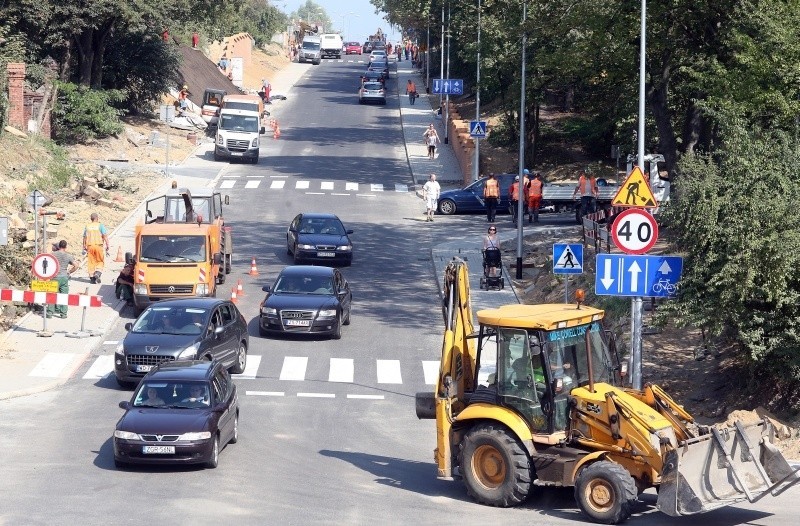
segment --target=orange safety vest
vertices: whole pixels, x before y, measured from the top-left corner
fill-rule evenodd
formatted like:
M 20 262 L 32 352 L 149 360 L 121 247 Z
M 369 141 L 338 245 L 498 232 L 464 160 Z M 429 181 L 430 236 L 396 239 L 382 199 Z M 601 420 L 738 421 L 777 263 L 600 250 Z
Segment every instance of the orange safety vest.
M 99 223 L 92 222 L 86 225 L 85 237 L 87 246 L 98 245 L 102 245 L 103 241 Z
M 541 180 L 535 179 L 530 182 L 529 189 L 529 196 L 537 197 L 542 195 L 542 188 L 543 184 Z
M 484 198 L 499 198 L 499 185 L 496 179 L 490 179 L 486 181 L 484 189 Z
M 518 201 L 519 197 L 519 190 L 518 192 L 519 185 L 518 181 L 514 181 L 516 182 L 512 183 L 509 189 L 510 196 L 510 200 L 514 201 Z
M 579 179 L 579 188 L 581 196 L 594 196 L 597 192 L 597 186 L 596 181 L 593 177 L 591 178 L 587 178 L 582 175 Z M 587 188 L 587 182 L 589 183 Z

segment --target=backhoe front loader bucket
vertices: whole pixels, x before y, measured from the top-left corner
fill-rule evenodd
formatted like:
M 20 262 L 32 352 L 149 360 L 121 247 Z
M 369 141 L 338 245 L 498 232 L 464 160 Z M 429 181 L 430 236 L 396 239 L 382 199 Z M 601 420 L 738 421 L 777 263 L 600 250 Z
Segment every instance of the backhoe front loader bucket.
M 671 516 L 688 515 L 705 512 L 745 500 L 752 503 L 769 494 L 776 496 L 799 481 L 798 468 L 790 466 L 779 450 L 772 443 L 772 427 L 767 419 L 759 423 L 746 426 L 737 421 L 732 427 L 724 428 L 711 427 L 709 434 L 687 440 L 666 455 L 657 502 L 658 509 Z

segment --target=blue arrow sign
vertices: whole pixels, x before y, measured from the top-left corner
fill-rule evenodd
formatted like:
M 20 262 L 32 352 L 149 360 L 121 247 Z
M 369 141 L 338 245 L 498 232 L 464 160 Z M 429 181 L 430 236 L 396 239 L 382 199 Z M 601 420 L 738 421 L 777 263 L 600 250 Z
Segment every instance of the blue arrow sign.
M 553 274 L 579 274 L 583 273 L 583 244 L 553 244 Z
M 485 138 L 486 134 L 486 121 L 470 121 L 470 136 L 473 138 Z
M 674 297 L 677 293 L 679 281 L 681 277 L 683 261 L 681 257 L 673 256 L 598 254 L 596 258 L 596 269 L 595 294 L 600 295 L 630 296 L 643 297 Z
M 463 79 L 432 79 L 433 83 L 432 87 L 433 89 L 433 94 L 444 94 L 459 95 L 463 94 Z

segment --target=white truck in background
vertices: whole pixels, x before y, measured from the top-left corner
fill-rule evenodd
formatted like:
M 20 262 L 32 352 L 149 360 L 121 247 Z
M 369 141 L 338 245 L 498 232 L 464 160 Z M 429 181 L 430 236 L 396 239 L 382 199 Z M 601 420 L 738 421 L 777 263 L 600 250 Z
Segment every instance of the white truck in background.
M 321 57 L 325 58 L 326 56 L 333 57 L 340 59 L 342 54 L 343 45 L 343 40 L 340 34 L 332 33 L 322 34 L 320 38 L 321 43 L 320 50 Z

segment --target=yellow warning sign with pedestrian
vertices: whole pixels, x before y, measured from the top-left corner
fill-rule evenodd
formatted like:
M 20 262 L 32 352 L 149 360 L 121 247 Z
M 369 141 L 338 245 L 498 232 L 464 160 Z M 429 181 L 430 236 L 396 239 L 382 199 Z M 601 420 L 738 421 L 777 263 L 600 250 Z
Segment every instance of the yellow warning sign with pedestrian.
M 635 166 L 622 185 L 615 196 L 611 204 L 615 207 L 627 207 L 656 208 L 658 205 L 650 187 L 639 167 Z

